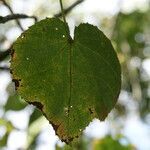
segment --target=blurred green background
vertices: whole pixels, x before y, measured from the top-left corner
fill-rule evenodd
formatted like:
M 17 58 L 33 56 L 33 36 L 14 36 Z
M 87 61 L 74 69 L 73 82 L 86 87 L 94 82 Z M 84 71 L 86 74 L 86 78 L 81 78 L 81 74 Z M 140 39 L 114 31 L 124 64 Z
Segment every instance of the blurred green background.
M 122 89 L 119 97 L 118 102 L 105 121 L 94 120 L 85 130 L 81 138 L 70 147 L 59 141 L 58 137 L 56 136 L 52 127 L 37 109 L 26 104 L 15 91 L 14 83 L 12 81 L 9 68 L 10 64 L 10 58 L 9 54 L 5 59 L 0 59 L 0 149 L 5 150 L 88 150 L 150 150 L 150 1 L 148 0 L 93 0 L 84 0 L 71 10 L 67 15 L 67 20 L 69 24 L 72 37 L 73 35 L 74 27 L 78 25 L 82 22 L 88 22 L 97 26 L 110 38 L 117 53 L 122 67 Z M 40 20 L 48 17 L 52 17 L 60 12 L 59 1 L 53 0 L 8 0 L 7 3 L 15 13 L 31 15 L 35 16 Z M 22 32 L 21 27 L 25 30 L 34 23 L 34 19 L 21 19 L 19 21 L 21 25 L 20 27 L 16 21 L 10 21 L 4 24 L 0 24 L 0 58 Z M 6 5 L 0 0 L 0 16 L 5 16 L 12 13 Z M 75 0 L 64 0 L 64 6 L 67 8 L 76 2 Z

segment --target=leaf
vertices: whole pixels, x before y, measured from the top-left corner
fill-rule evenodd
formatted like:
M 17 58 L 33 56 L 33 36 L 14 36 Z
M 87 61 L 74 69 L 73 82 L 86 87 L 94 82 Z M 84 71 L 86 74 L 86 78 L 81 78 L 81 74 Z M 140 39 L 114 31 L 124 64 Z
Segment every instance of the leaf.
M 3 147 L 7 145 L 8 137 L 9 135 L 6 133 L 0 140 L 0 147 Z
M 65 145 L 60 145 L 57 143 L 56 142 L 55 149 L 58 150 L 88 150 L 89 148 L 90 146 L 91 148 L 91 143 L 92 139 L 91 138 L 89 139 L 86 137 L 82 135 L 83 136 L 79 136 L 81 137 L 77 139 L 76 142 L 72 143 L 70 144 L 72 145 L 63 144 Z
M 29 127 L 28 128 L 27 141 L 25 145 L 25 149 L 27 149 L 27 150 L 31 148 L 29 147 L 35 146 L 37 146 L 32 144 L 35 143 L 35 145 L 37 141 L 40 134 L 42 130 L 47 124 L 47 120 L 42 116 L 43 117 L 40 117 L 31 123 Z
M 15 129 L 12 123 L 11 122 L 6 120 L 2 118 L 0 118 L 0 126 L 2 126 L 6 127 L 6 131 L 9 133 L 14 129 Z
M 42 116 L 41 110 L 40 112 L 38 109 L 34 109 L 32 114 L 31 115 L 29 119 L 29 125 Z
M 23 109 L 27 106 L 27 103 L 22 99 L 21 98 L 19 94 L 18 96 L 18 94 L 15 90 L 15 86 L 14 82 L 10 82 L 8 85 L 6 90 L 9 94 L 9 95 L 8 99 L 4 107 L 5 109 L 5 111 L 11 110 L 14 111 L 19 111 Z
M 6 120 L 7 119 L 1 118 L 0 119 L 0 127 L 5 127 L 6 131 L 4 135 L 3 136 L 2 138 L 0 135 L 0 147 L 3 147 L 7 145 L 7 143 L 9 135 L 15 128 L 11 122 Z
M 5 106 L 5 111 L 11 110 L 16 111 L 17 111 L 21 110 L 25 108 L 27 104 L 23 101 L 17 93 L 13 94 L 15 95 L 10 95 Z
M 95 118 L 99 118 L 100 120 L 104 120 L 115 104 L 119 95 L 121 79 L 120 66 L 118 59 L 109 39 L 96 27 L 89 24 L 82 24 L 75 28 L 74 40 L 68 40 L 65 23 L 58 19 L 54 18 L 52 19 L 46 19 L 39 22 L 26 31 L 18 38 L 13 47 L 14 53 L 12 56 L 12 62 L 11 67 L 16 87 L 20 95 L 30 104 L 37 106 L 43 113 L 52 125 L 57 134 L 61 140 L 70 143 L 74 138 L 78 137 L 89 123 Z
M 93 150 L 132 150 L 136 149 L 131 145 L 129 144 L 125 145 L 122 145 L 119 141 L 119 140 L 114 139 L 109 135 L 107 135 L 107 136 L 100 140 L 95 140 L 93 143 Z
M 130 51 L 131 55 L 135 56 L 137 57 L 140 53 L 141 55 L 141 48 L 142 50 L 145 46 L 146 39 L 145 41 L 143 37 L 145 36 L 144 34 L 148 32 L 144 31 L 148 28 L 146 26 L 148 25 L 148 27 L 150 26 L 149 22 L 150 22 L 149 12 L 150 11 L 146 12 L 135 11 L 129 14 L 119 13 L 116 20 L 115 31 L 113 37 L 113 38 L 117 44 L 118 48 L 118 50 L 122 49 L 122 45 L 127 42 L 129 45 L 131 50 Z M 144 21 L 147 20 L 146 22 Z M 140 23 L 139 21 L 140 19 Z

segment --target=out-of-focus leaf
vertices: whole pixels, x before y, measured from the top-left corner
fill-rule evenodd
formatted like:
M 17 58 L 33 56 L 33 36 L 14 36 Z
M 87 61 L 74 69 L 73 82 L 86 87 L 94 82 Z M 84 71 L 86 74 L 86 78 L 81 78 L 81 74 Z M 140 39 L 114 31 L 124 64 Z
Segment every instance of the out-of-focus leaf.
M 106 137 L 100 140 L 95 140 L 93 143 L 93 150 L 134 150 L 133 146 L 129 145 L 125 145 L 127 146 L 121 144 L 119 141 L 120 140 L 115 140 L 110 136 L 106 136 Z
M 33 139 L 32 139 L 30 144 L 29 144 L 27 149 L 30 150 L 35 150 L 38 144 L 38 138 L 41 132 L 39 132 L 39 133 L 35 135 Z
M 36 140 L 38 136 L 47 123 L 47 120 L 43 117 L 41 117 L 39 118 L 33 122 L 32 122 L 28 128 L 27 137 L 27 141 L 25 147 L 25 149 L 29 149 L 29 147 L 32 147 L 32 143 L 36 143 Z
M 141 103 L 140 101 L 140 107 L 139 105 L 140 109 L 140 113 L 141 117 L 143 120 L 143 121 L 147 121 L 145 120 L 148 113 L 149 115 L 150 113 L 150 97 L 145 97 Z
M 32 123 L 40 117 L 42 116 L 42 115 L 41 111 L 36 108 L 35 108 L 33 112 L 30 117 L 29 122 L 29 127 L 31 123 Z
M 133 12 L 128 14 L 120 13 L 119 14 L 116 21 L 116 26 L 115 26 L 113 38 L 115 42 L 116 47 L 118 47 L 118 48 L 124 57 L 124 59 L 119 53 L 119 57 L 122 62 L 122 75 L 123 77 L 122 88 L 133 95 L 131 97 L 139 103 L 139 111 L 142 119 L 144 120 L 149 113 L 150 111 L 150 105 L 149 100 L 150 98 L 148 92 L 147 93 L 149 86 L 149 79 L 146 74 L 142 67 L 142 61 L 144 61 L 144 59 L 149 58 L 150 38 L 150 9 L 146 9 L 148 10 L 142 11 L 137 10 Z
M 14 127 L 11 122 L 6 120 L 2 118 L 0 118 L 0 126 L 4 126 L 6 128 L 6 132 L 2 138 L 0 140 L 0 147 L 2 147 L 6 146 L 8 137 L 11 132 L 14 128 Z
M 150 17 L 148 12 L 143 12 L 135 11 L 129 14 L 120 13 L 117 18 L 116 22 L 116 26 L 115 28 L 113 37 L 114 39 L 117 43 L 118 49 L 121 49 L 125 42 L 126 44 L 126 42 L 130 45 L 131 55 L 133 56 L 137 56 L 139 53 L 143 58 L 142 54 L 143 55 L 141 48 L 144 48 L 146 42 L 144 33 L 145 27 L 146 27 L 148 23 L 150 27 Z
M 27 103 L 23 100 L 21 98 L 16 92 L 14 95 L 10 95 L 5 106 L 5 111 L 11 110 L 18 111 L 24 109 L 27 105 Z
M 6 133 L 0 140 L 0 147 L 5 147 L 7 144 L 8 137 L 8 133 Z
M 14 127 L 11 122 L 6 120 L 2 118 L 0 118 L 0 126 L 5 126 L 8 132 L 11 132 L 14 128 Z
M 58 19 L 54 18 L 52 19 L 46 19 L 39 22 L 26 31 L 18 38 L 13 47 L 14 51 L 12 58 L 12 62 L 11 66 L 14 80 L 16 84 L 16 87 L 19 93 L 27 102 L 36 106 L 40 109 L 53 126 L 56 133 L 63 142 L 70 143 L 73 139 L 78 137 L 89 123 L 95 118 L 98 118 L 103 121 L 116 103 L 120 91 L 121 81 L 121 73 L 119 61 L 109 39 L 96 27 L 89 24 L 82 24 L 76 27 L 74 40 L 68 40 L 68 36 L 66 32 L 65 23 Z
M 27 105 L 27 103 L 23 100 L 21 98 L 17 93 L 15 90 L 15 86 L 14 82 L 10 82 L 8 86 L 7 85 L 7 89 L 6 89 L 9 95 L 8 99 L 4 107 L 5 108 L 5 112 L 6 111 L 10 110 L 17 111 L 24 109 Z

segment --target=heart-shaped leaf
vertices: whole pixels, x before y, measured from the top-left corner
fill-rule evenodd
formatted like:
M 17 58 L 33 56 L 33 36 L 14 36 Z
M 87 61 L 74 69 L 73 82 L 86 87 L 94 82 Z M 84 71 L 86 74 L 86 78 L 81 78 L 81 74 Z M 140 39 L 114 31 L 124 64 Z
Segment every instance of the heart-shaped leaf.
M 60 139 L 68 143 L 80 135 L 83 129 L 91 122 L 93 118 L 98 118 L 103 121 L 116 103 L 120 90 L 121 76 L 120 65 L 114 50 L 109 39 L 96 27 L 89 24 L 82 24 L 75 28 L 74 40 L 68 40 L 65 23 L 58 19 L 54 18 L 52 19 L 46 19 L 39 22 L 32 26 L 19 37 L 13 46 L 14 52 L 12 56 L 12 61 L 11 68 L 18 92 L 28 103 L 37 106 L 43 113 L 52 125 Z

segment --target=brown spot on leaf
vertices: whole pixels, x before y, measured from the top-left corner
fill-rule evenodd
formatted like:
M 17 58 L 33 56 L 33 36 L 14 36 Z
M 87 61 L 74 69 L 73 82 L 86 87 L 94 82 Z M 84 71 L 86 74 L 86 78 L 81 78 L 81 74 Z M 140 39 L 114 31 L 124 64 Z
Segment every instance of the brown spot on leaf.
M 72 142 L 74 138 L 72 137 L 68 137 L 67 139 L 63 139 L 61 140 L 67 144 L 71 143 Z
M 31 104 L 35 106 L 42 111 L 43 107 L 43 105 L 39 102 L 29 102 L 29 104 Z
M 91 115 L 92 114 L 94 113 L 91 108 L 88 108 L 89 111 Z
M 12 49 L 10 50 L 11 60 L 9 61 L 15 61 L 16 55 L 17 55 L 14 49 Z
M 16 83 L 15 84 L 15 90 L 17 90 L 20 85 L 20 83 L 21 79 L 12 79 L 12 82 Z
M 56 135 L 59 135 L 57 136 L 61 137 L 61 141 L 67 143 L 65 144 L 69 144 L 75 139 L 73 138 L 77 138 L 77 136 L 75 137 L 66 137 L 64 129 L 62 123 L 54 123 L 54 122 L 49 120 L 49 122 L 52 126 L 55 131 Z M 45 117 L 47 118 L 46 114 Z
M 58 125 L 53 123 L 54 122 L 49 121 L 50 123 L 53 127 L 56 132 L 57 132 L 58 129 L 61 124 Z
M 11 49 L 10 54 L 13 59 L 14 56 L 14 49 Z

